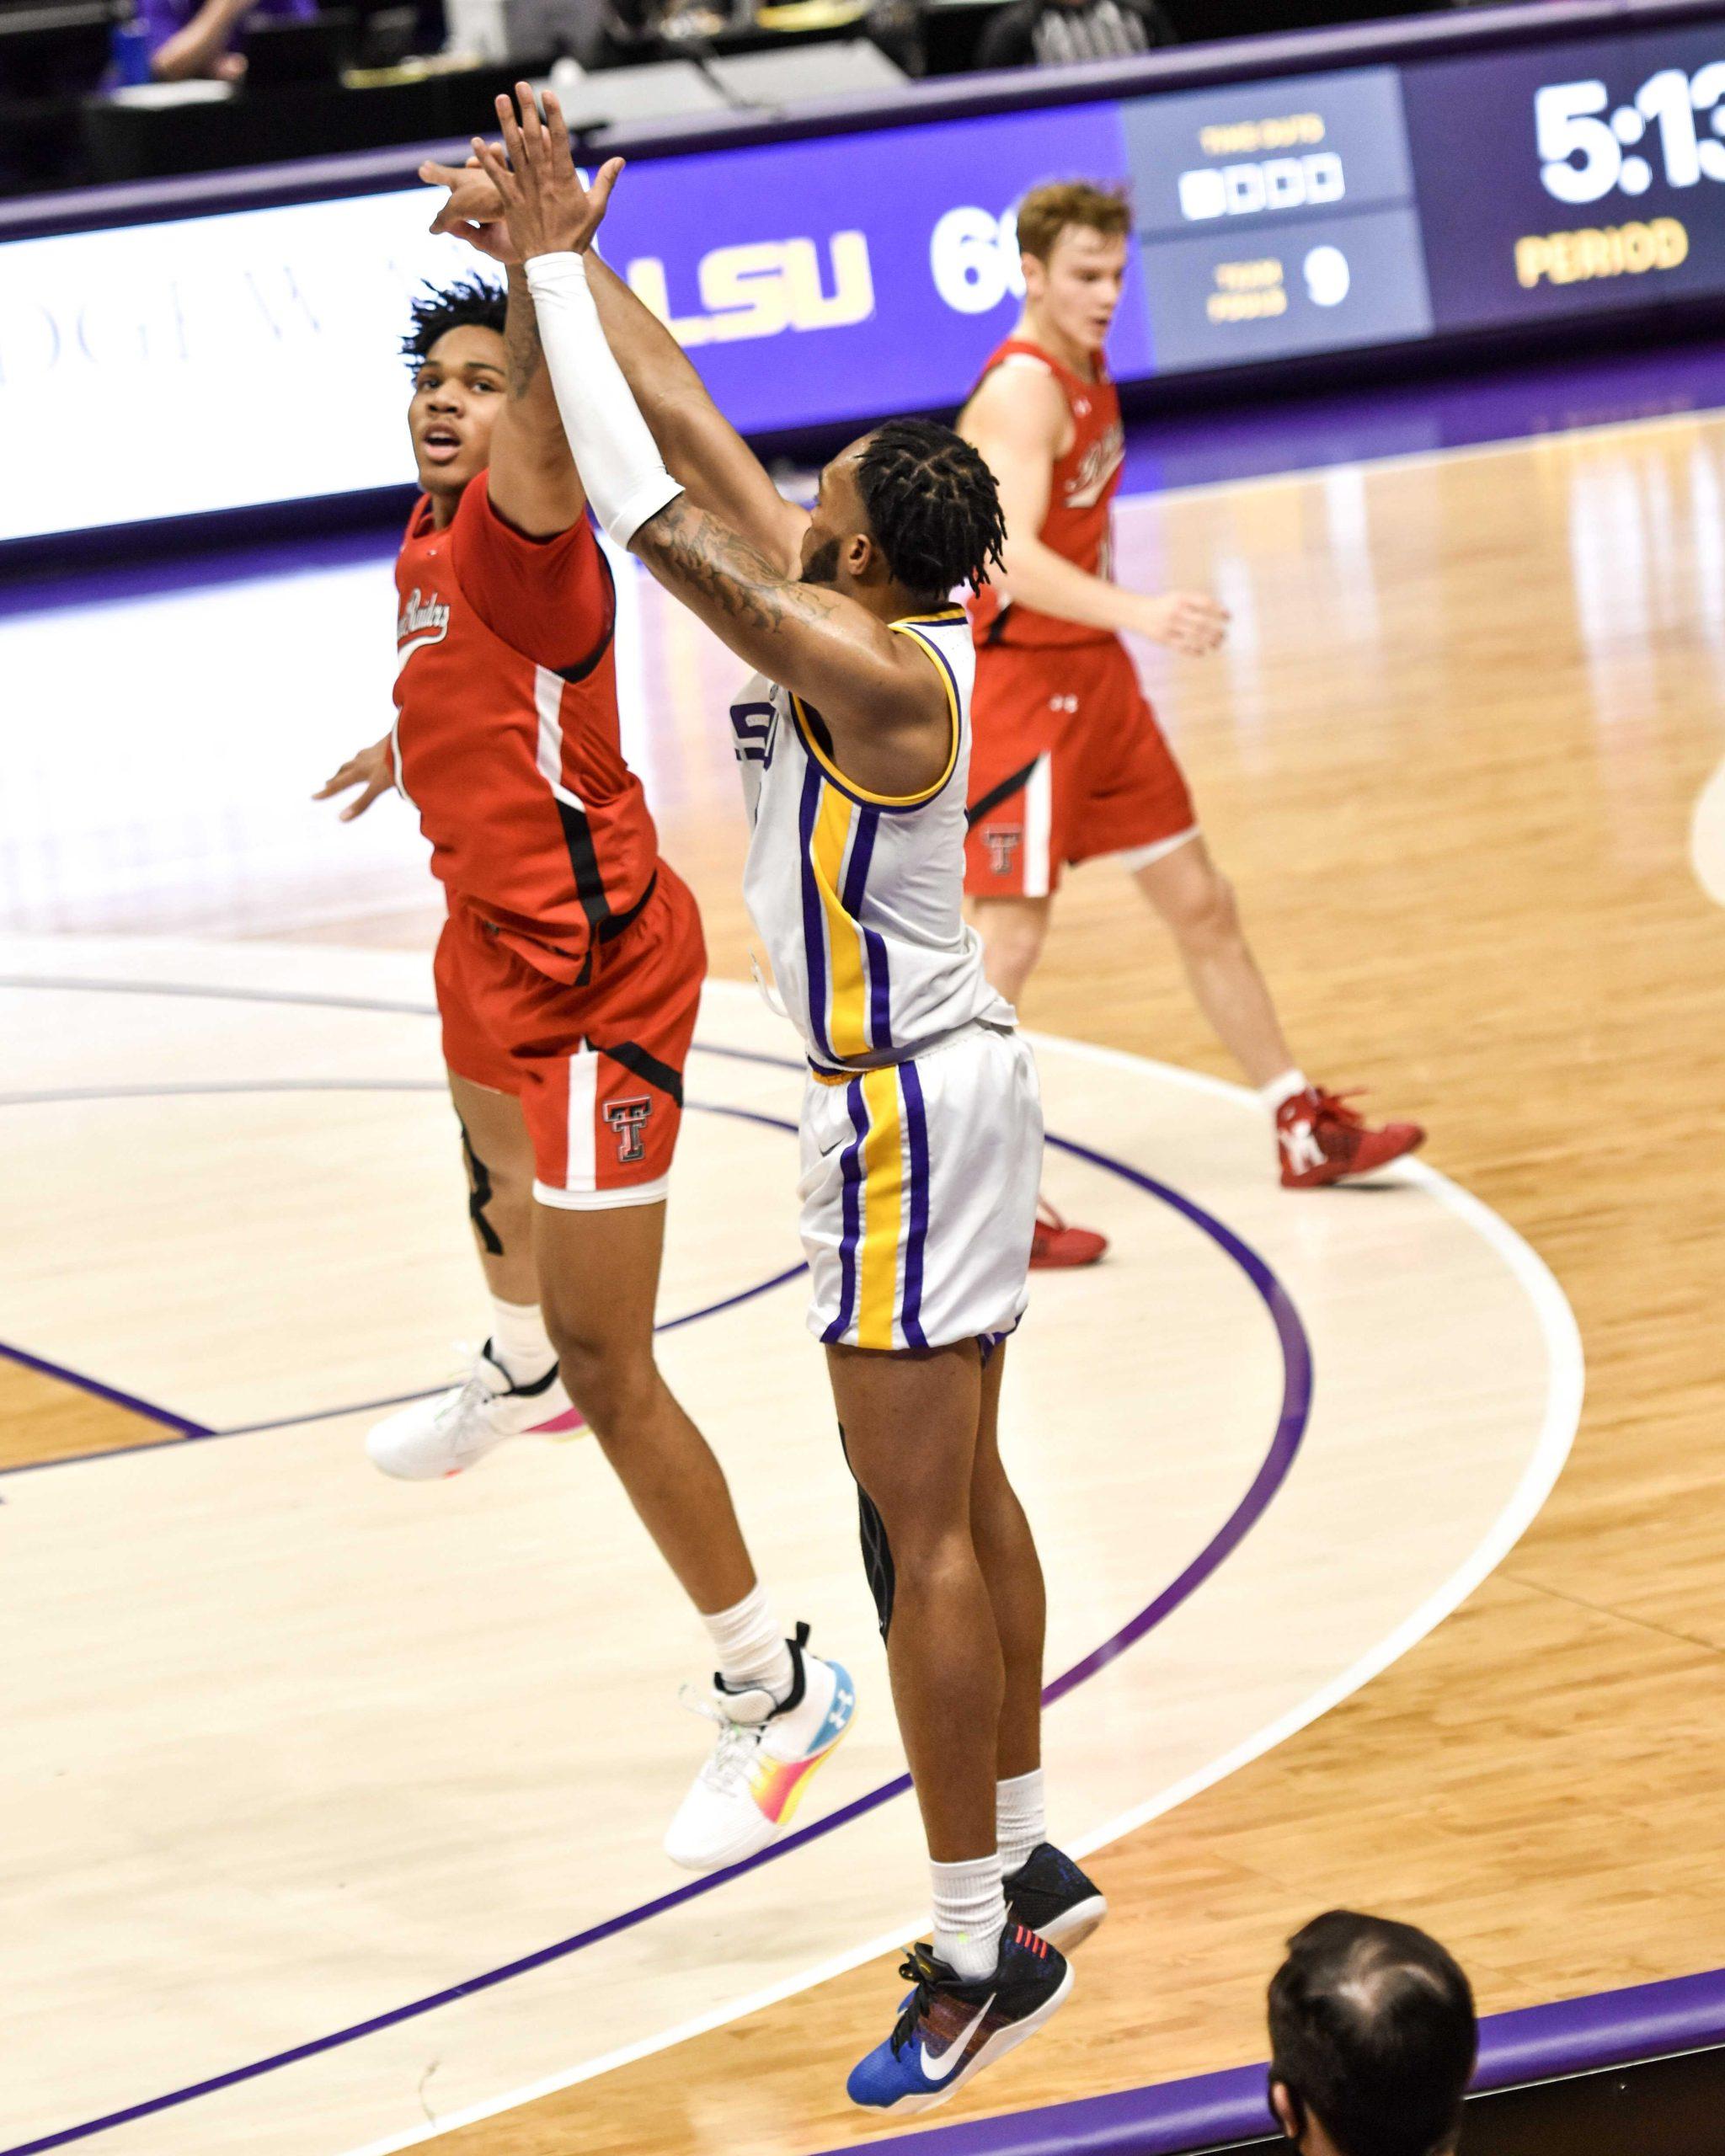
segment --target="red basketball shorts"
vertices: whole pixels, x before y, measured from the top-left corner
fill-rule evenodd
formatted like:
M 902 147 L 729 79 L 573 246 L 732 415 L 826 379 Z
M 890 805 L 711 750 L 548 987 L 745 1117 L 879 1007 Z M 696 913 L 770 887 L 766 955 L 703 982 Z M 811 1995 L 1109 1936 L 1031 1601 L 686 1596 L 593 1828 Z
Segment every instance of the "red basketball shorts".
M 694 1030 L 707 960 L 698 910 L 688 887 L 661 861 L 654 889 L 640 915 L 615 942 L 594 946 L 590 978 L 576 986 L 552 979 L 504 943 L 476 913 L 456 900 L 439 941 L 435 970 L 445 1059 L 451 1073 L 473 1083 L 519 1097 L 534 1151 L 536 1198 L 559 1209 L 585 1209 L 654 1203 L 663 1198 L 681 1118 L 684 1070 Z
M 1143 694 L 1129 654 L 1117 638 L 1092 643 L 1044 648 L 983 647 L 976 654 L 965 889 L 977 897 L 1043 897 L 1057 889 L 1063 867 L 1105 855 L 1126 855 L 1130 867 L 1140 867 L 1188 840 L 1197 830 L 1195 811 L 1183 775 Z

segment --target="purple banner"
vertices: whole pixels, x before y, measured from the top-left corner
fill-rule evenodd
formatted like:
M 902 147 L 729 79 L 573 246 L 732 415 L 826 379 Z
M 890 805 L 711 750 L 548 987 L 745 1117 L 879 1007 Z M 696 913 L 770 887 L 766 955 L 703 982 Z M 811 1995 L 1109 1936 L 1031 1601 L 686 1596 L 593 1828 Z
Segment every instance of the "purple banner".
M 1022 289 L 1012 211 L 1019 195 L 1040 179 L 1079 174 L 1114 184 L 1129 176 L 1119 105 L 1096 104 L 638 163 L 624 176 L 606 224 L 606 257 L 675 328 L 729 418 L 753 433 L 958 403 L 1016 316 Z M 1116 329 L 1112 362 L 1125 376 L 1152 372 L 1146 311 L 1135 268 Z

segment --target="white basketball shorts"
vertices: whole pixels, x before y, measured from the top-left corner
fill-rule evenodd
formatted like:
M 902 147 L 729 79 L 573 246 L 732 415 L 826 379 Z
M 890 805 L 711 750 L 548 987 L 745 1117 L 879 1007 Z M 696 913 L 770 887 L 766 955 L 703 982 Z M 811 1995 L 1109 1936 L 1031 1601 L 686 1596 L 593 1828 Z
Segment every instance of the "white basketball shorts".
M 1017 1033 L 979 1023 L 966 1027 L 909 1061 L 843 1077 L 811 1073 L 801 1118 L 801 1234 L 813 1280 L 808 1326 L 822 1342 L 881 1350 L 932 1348 L 1012 1330 L 1027 1306 L 1028 1264 L 1040 1178 L 1044 1129 L 1033 1052 Z

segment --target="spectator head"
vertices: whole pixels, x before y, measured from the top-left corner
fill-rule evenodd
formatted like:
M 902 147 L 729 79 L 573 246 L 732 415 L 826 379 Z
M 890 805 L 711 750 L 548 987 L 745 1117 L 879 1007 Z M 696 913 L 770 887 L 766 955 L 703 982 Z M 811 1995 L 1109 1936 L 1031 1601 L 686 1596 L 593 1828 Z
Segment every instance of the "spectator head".
M 1477 2058 L 1477 2031 L 1471 1989 L 1460 1967 L 1439 1943 L 1413 1927 L 1343 1910 L 1315 1919 L 1295 1935 L 1269 1988 L 1270 2103 L 1284 2134 L 1305 2156 L 1452 2156 L 1461 2125 L 1463 2097 Z
M 477 276 L 462 279 L 443 289 L 429 286 L 411 304 L 411 326 L 401 346 L 414 381 L 408 418 L 420 487 L 435 499 L 457 499 L 468 481 L 488 465 L 492 427 L 508 386 L 505 289 Z
M 1045 331 L 1050 329 L 1083 351 L 1100 349 L 1120 299 L 1132 228 L 1131 209 L 1123 193 L 1081 180 L 1049 183 L 1032 189 L 1018 205 L 1017 232 L 1028 305 Z
M 825 467 L 804 547 L 802 580 L 821 584 L 894 584 L 916 600 L 943 606 L 955 585 L 983 584 L 1004 547 L 1004 527 L 995 478 L 976 450 L 947 426 L 918 419 L 889 421 L 853 443 Z

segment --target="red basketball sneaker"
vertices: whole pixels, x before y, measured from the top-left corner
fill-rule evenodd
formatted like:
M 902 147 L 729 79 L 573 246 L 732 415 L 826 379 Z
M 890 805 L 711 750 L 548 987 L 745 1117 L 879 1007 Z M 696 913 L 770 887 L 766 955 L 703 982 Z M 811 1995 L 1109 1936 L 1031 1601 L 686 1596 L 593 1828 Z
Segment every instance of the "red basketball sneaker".
M 1082 1267 L 1096 1263 L 1108 1249 L 1107 1239 L 1098 1232 L 1068 1224 L 1045 1200 L 1039 1198 L 1029 1262 L 1031 1269 L 1052 1269 Z
M 1401 1121 L 1373 1129 L 1346 1103 L 1350 1097 L 1314 1086 L 1284 1101 L 1276 1117 L 1281 1185 L 1290 1188 L 1311 1188 L 1368 1174 L 1416 1150 L 1424 1141 L 1425 1131 L 1418 1124 Z

